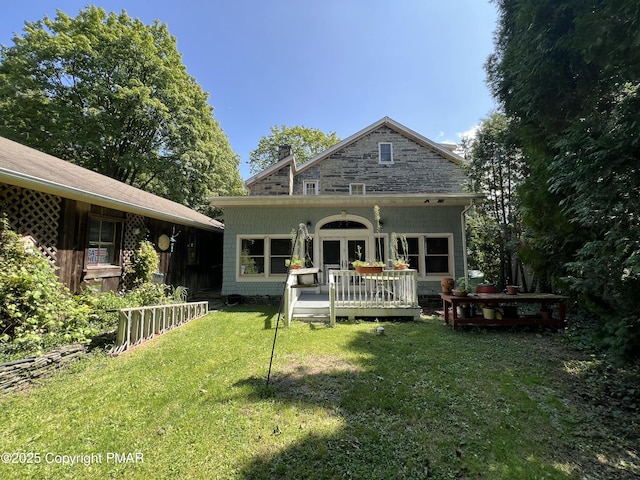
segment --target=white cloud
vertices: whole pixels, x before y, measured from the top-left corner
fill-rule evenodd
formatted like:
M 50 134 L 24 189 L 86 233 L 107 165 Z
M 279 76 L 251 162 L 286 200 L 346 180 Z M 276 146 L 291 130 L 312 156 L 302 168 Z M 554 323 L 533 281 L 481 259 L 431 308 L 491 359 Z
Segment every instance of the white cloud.
M 459 140 L 468 139 L 466 140 L 472 141 L 475 137 L 480 127 L 480 124 L 476 124 L 467 130 L 466 131 L 457 133 Z

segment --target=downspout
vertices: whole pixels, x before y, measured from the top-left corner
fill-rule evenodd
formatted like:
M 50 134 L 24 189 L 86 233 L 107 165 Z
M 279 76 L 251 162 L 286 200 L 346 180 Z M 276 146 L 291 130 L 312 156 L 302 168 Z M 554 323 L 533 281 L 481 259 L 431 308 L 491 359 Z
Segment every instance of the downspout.
M 465 207 L 461 213 L 461 228 L 462 238 L 463 260 L 463 275 L 465 279 L 465 282 L 468 286 L 468 270 L 467 253 L 466 230 L 466 225 L 465 216 L 468 211 L 475 206 L 474 202 L 475 201 L 471 200 L 469 205 Z

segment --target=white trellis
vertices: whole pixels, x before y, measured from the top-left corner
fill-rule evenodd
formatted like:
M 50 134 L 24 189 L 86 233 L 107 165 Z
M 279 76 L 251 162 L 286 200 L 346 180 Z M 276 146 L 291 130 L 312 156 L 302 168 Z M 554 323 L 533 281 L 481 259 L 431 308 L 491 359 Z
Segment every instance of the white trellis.
M 18 234 L 32 237 L 36 246 L 50 263 L 55 266 L 57 259 L 57 244 L 61 203 L 61 197 L 15 186 L 0 184 L 0 211 L 6 214 L 10 225 Z

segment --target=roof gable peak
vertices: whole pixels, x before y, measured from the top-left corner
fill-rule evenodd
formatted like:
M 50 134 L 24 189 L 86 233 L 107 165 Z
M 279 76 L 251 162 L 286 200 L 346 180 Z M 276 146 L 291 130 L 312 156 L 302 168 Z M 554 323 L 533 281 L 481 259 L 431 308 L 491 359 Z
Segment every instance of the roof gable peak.
M 426 147 L 435 151 L 453 163 L 459 165 L 463 159 L 448 148 L 427 138 L 420 134 L 387 116 L 382 117 L 382 118 L 331 147 L 312 158 L 295 170 L 295 174 L 303 171 L 349 145 L 368 135 L 383 126 L 387 126 L 398 133 L 407 137 Z
M 256 183 L 286 166 L 290 164 L 294 175 L 304 171 L 329 157 L 336 152 L 370 134 L 381 127 L 385 126 L 425 147 L 435 151 L 448 160 L 459 166 L 463 159 L 452 151 L 452 149 L 431 140 L 398 122 L 388 116 L 385 116 L 320 153 L 303 164 L 298 166 L 295 160 L 295 154 L 292 154 L 278 161 L 245 181 L 245 186 L 250 189 Z

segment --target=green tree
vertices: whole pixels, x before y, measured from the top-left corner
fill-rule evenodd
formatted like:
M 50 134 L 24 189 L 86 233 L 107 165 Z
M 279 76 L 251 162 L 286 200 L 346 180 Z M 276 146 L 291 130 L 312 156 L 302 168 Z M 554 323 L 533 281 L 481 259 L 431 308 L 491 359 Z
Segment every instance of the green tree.
M 14 46 L 0 46 L 0 134 L 129 184 L 193 207 L 204 206 L 209 194 L 236 194 L 242 191 L 238 155 L 233 152 L 208 103 L 208 96 L 187 72 L 173 37 L 169 33 L 165 24 L 144 25 L 140 20 L 129 17 L 125 11 L 118 15 L 90 5 L 74 19 L 59 11 L 55 18 L 26 23 L 23 34 L 13 37 Z
M 250 173 L 257 173 L 267 168 L 278 161 L 279 147 L 283 145 L 290 145 L 299 166 L 318 154 L 336 144 L 340 141 L 335 132 L 324 133 L 318 129 L 301 126 L 288 127 L 284 126 L 271 126 L 269 135 L 261 138 L 256 149 L 250 152 Z
M 640 104 L 638 93 L 640 86 L 640 3 L 631 0 L 586 2 L 579 0 L 496 0 L 500 15 L 495 52 L 487 63 L 490 86 L 508 114 L 516 120 L 517 131 L 528 159 L 531 173 L 522 192 L 523 218 L 531 235 L 531 254 L 554 277 L 562 277 L 588 308 L 601 317 L 600 342 L 623 354 L 632 354 L 640 344 L 640 306 L 633 300 L 640 274 L 640 230 L 638 224 L 640 184 L 640 148 L 637 131 L 640 120 Z
M 563 196 L 562 208 L 580 230 L 582 241 L 572 260 L 566 264 L 568 283 L 586 305 L 603 320 L 601 336 L 606 346 L 619 353 L 639 355 L 637 349 L 640 345 L 640 306 L 635 298 L 640 284 L 640 140 L 638 133 L 640 122 L 640 83 L 633 84 L 621 85 L 617 97 L 611 101 L 610 110 L 597 111 L 568 128 L 559 145 L 565 152 L 556 156 L 550 167 L 552 177 L 549 184 L 552 191 Z
M 483 271 L 486 277 L 496 281 L 503 287 L 509 284 L 525 282 L 524 268 L 518 254 L 522 236 L 522 226 L 517 189 L 522 184 L 528 173 L 526 162 L 511 128 L 509 119 L 502 113 L 495 112 L 483 120 L 470 147 L 465 168 L 471 181 L 470 189 L 474 192 L 487 192 L 488 198 L 474 209 L 468 220 L 470 229 L 469 249 L 471 260 L 475 267 Z

